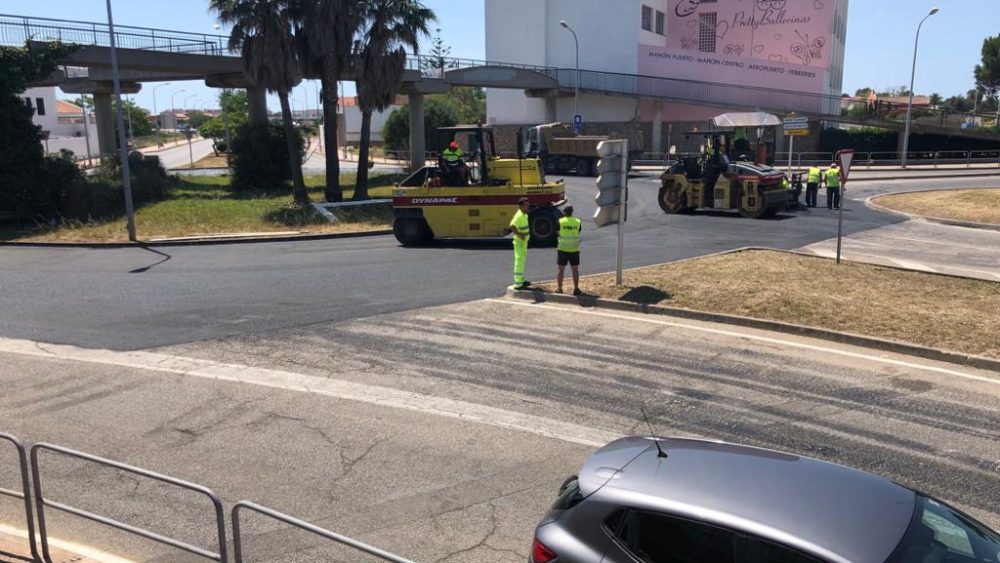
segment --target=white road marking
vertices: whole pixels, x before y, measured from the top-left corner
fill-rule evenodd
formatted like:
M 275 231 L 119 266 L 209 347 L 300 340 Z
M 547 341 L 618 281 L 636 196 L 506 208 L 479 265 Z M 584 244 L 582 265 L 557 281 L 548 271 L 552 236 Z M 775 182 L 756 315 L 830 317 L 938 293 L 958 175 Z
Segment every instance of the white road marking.
M 117 556 L 108 553 L 92 547 L 48 536 L 47 540 L 50 547 L 52 547 L 77 555 L 83 556 L 104 563 L 135 563 L 134 560 L 127 559 Z M 0 524 L 0 533 L 24 539 L 27 543 L 28 535 L 28 531 L 2 524 Z M 41 550 L 40 544 L 38 549 Z
M 783 346 L 848 357 L 913 369 L 938 373 L 954 377 L 993 384 L 1000 385 L 1000 379 L 979 376 L 950 369 L 914 363 L 867 354 L 814 345 L 722 329 L 716 329 L 673 321 L 580 309 L 568 309 L 564 306 L 557 306 L 504 299 L 487 299 L 487 301 L 515 306 L 530 307 L 574 312 L 580 314 L 635 321 L 658 325 L 675 327 L 750 340 Z
M 887 257 L 887 259 L 905 269 L 935 273 L 938 271 L 923 263 L 909 260 Z
M 911 242 L 916 242 L 920 243 L 954 247 L 965 248 L 981 251 L 988 250 L 984 245 L 972 245 L 959 243 L 938 241 L 923 239 L 908 237 L 902 237 L 887 235 L 883 236 L 886 238 Z M 984 234 L 992 231 L 983 231 Z
M 208 360 L 141 351 L 123 352 L 35 342 L 27 340 L 0 338 L 0 352 L 62 360 L 67 360 L 131 368 L 225 381 L 230 381 L 320 395 L 453 418 L 521 431 L 536 435 L 597 448 L 623 435 L 617 433 L 485 405 L 421 394 L 392 388 L 243 365 L 227 364 Z

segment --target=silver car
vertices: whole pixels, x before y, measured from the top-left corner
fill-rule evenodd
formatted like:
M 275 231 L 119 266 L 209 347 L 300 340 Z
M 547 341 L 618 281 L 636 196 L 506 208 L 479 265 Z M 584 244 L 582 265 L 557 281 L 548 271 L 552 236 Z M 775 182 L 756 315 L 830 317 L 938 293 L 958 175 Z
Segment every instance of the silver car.
M 943 502 L 880 477 L 839 465 L 765 449 L 692 439 L 629 437 L 605 445 L 586 461 L 579 475 L 566 480 L 552 509 L 536 529 L 530 563 L 740 563 L 747 562 L 780 563 L 819 562 L 858 563 L 995 563 L 1000 561 L 1000 535 Z

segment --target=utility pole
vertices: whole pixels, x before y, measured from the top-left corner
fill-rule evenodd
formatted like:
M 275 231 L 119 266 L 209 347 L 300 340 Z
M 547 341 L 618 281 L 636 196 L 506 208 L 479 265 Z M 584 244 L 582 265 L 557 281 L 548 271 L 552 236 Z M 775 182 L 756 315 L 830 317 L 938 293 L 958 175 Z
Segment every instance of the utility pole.
M 117 105 L 116 119 L 118 127 L 119 152 L 122 163 L 122 169 L 127 221 L 128 239 L 133 242 L 137 241 L 132 194 L 129 162 L 128 157 L 127 142 L 125 137 L 120 78 L 116 46 L 116 40 L 113 21 L 111 0 L 106 0 L 110 42 L 110 55 L 112 66 L 113 83 Z

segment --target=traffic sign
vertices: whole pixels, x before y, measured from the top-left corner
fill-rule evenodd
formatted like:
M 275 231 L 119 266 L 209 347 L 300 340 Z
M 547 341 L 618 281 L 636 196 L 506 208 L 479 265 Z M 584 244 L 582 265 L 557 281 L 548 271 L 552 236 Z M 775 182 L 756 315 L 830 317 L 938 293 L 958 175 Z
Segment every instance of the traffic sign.
M 837 159 L 840 164 L 842 178 L 845 182 L 848 178 L 850 169 L 855 152 L 853 149 L 847 149 L 837 152 Z
M 583 121 L 582 120 L 582 115 L 580 114 L 576 114 L 575 113 L 573 123 L 574 121 L 574 125 L 578 125 L 576 126 L 582 125 Z
M 790 116 L 783 119 L 783 127 L 785 135 L 794 136 L 804 136 L 809 134 L 809 121 L 807 117 L 802 117 Z
M 628 140 L 606 140 L 597 145 L 599 175 L 596 181 L 598 192 L 594 199 L 598 206 L 593 218 L 598 227 L 617 224 L 618 243 L 616 255 L 616 285 L 622 285 L 624 235 L 623 226 L 627 216 Z

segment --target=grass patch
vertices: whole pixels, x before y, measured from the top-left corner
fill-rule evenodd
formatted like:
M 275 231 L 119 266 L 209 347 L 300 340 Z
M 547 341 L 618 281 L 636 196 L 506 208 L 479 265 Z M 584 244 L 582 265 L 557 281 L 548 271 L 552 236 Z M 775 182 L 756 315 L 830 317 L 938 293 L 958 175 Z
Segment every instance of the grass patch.
M 166 200 L 145 205 L 136 210 L 136 228 L 140 239 L 163 238 L 232 233 L 302 231 L 314 234 L 390 229 L 393 216 L 391 206 L 386 204 L 336 211 L 339 223 L 329 223 L 310 207 L 301 208 L 293 205 L 289 193 L 234 193 L 229 190 L 229 177 L 195 176 L 181 176 L 177 186 Z M 128 241 L 125 217 L 99 222 L 68 222 L 56 228 L 40 225 L 0 229 L 0 240 L 30 242 L 119 242 Z M 371 198 L 391 197 L 392 183 L 399 180 L 398 175 L 372 176 L 369 192 Z M 324 177 L 307 177 L 308 192 L 313 201 L 323 201 Z M 345 199 L 353 196 L 354 175 L 342 175 Z
M 224 154 L 217 156 L 212 154 L 195 161 L 193 166 L 189 164 L 185 165 L 179 168 L 228 168 L 228 157 Z
M 933 217 L 989 224 L 1000 225 L 1000 188 L 981 189 L 946 190 L 889 195 L 873 199 L 878 205 L 916 215 Z
M 768 251 L 746 251 L 737 253 L 685 262 L 624 271 L 624 287 L 614 287 L 614 274 L 586 277 L 581 280 L 581 287 L 585 293 L 601 297 L 787 322 L 890 339 L 991 357 L 1000 358 L 1000 318 L 996 311 L 1000 302 L 1000 283 L 942 276 L 847 262 L 838 267 L 834 260 Z M 552 282 L 539 285 L 545 291 L 554 291 Z
M 157 142 L 157 136 L 154 134 L 131 138 L 131 143 L 138 149 L 156 146 Z M 186 138 L 183 134 L 177 133 L 173 133 L 161 132 L 159 138 L 161 143 L 166 144 L 178 141 Z

